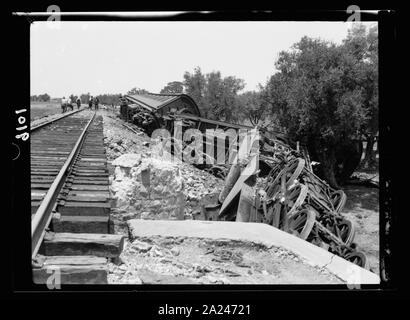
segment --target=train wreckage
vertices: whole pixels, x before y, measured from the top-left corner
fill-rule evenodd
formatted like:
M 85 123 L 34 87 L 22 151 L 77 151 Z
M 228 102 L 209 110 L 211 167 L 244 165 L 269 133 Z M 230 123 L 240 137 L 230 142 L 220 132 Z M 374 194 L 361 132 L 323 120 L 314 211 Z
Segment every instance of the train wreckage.
M 226 180 L 221 193 L 212 198 L 214 202 L 203 205 L 201 218 L 207 220 L 253 222 L 265 223 L 295 235 L 364 268 L 369 268 L 366 256 L 360 251 L 354 242 L 355 234 L 354 224 L 341 213 L 346 201 L 346 194 L 341 190 L 335 190 L 315 174 L 306 147 L 292 144 L 283 133 L 255 129 L 249 126 L 228 123 L 204 118 L 194 100 L 186 94 L 150 94 L 126 95 L 121 98 L 120 114 L 123 119 L 140 127 L 150 136 L 156 129 L 163 128 L 174 134 L 176 129 L 185 132 L 189 129 L 196 129 L 204 133 L 210 130 L 221 132 L 229 132 L 223 148 L 214 150 L 214 145 L 206 150 L 212 149 L 212 161 L 205 161 L 194 165 Z M 181 141 L 172 139 L 172 152 L 176 152 L 178 143 L 184 148 L 193 143 L 193 139 Z M 234 160 L 227 163 L 214 163 L 222 151 L 224 158 Z M 210 143 L 209 136 L 205 135 L 202 142 L 203 147 Z M 204 151 L 200 156 L 209 157 Z

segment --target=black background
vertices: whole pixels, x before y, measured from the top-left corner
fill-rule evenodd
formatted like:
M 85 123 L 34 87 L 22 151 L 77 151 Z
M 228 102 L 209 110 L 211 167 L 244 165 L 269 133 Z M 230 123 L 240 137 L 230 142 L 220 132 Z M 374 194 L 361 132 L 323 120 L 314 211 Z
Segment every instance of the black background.
M 379 150 L 380 164 L 380 257 L 386 277 L 380 286 L 365 287 L 360 290 L 349 290 L 344 286 L 173 286 L 158 285 L 154 286 L 135 286 L 111 285 L 107 286 L 63 285 L 59 293 L 48 290 L 45 286 L 32 284 L 30 249 L 30 230 L 31 226 L 30 203 L 30 150 L 29 141 L 15 140 L 18 115 L 14 111 L 24 108 L 28 109 L 25 114 L 28 124 L 30 119 L 30 21 L 46 20 L 48 17 L 17 17 L 10 12 L 44 12 L 50 4 L 58 4 L 63 12 L 88 11 L 183 11 L 188 9 L 176 5 L 158 8 L 148 7 L 142 8 L 139 3 L 117 7 L 113 3 L 93 5 L 82 3 L 81 5 L 53 3 L 41 4 L 13 5 L 9 13 L 4 50 L 10 54 L 3 76 L 9 89 L 5 95 L 8 103 L 2 107 L 7 110 L 9 116 L 5 119 L 8 126 L 8 164 L 2 168 L 12 176 L 8 182 L 4 178 L 3 202 L 11 205 L 10 210 L 3 211 L 1 233 L 4 238 L 2 248 L 4 255 L 2 266 L 8 268 L 4 274 L 2 286 L 10 298 L 36 297 L 58 298 L 69 297 L 96 297 L 124 298 L 128 297 L 151 301 L 155 305 L 148 309 L 154 315 L 160 303 L 176 303 L 182 299 L 187 305 L 194 302 L 211 303 L 259 304 L 257 309 L 253 308 L 255 314 L 272 307 L 266 300 L 307 298 L 311 299 L 352 298 L 356 299 L 377 298 L 392 298 L 403 297 L 407 282 L 405 256 L 407 255 L 406 244 L 409 243 L 404 220 L 410 213 L 398 209 L 398 193 L 403 190 L 397 181 L 405 178 L 393 179 L 393 170 L 401 175 L 407 168 L 404 156 L 399 157 L 396 145 L 397 140 L 405 149 L 405 137 L 393 136 L 393 117 L 402 114 L 404 105 L 400 105 L 399 99 L 403 89 L 399 88 L 400 77 L 403 72 L 398 52 L 398 11 L 381 11 L 378 15 L 361 13 L 361 21 L 379 21 L 379 30 L 380 146 Z M 288 9 L 282 3 L 280 8 L 276 5 L 262 7 L 257 10 L 274 10 L 270 12 L 253 12 L 249 9 L 233 10 L 219 10 L 211 14 L 188 13 L 172 18 L 154 18 L 148 20 L 237 20 L 346 21 L 349 14 L 345 13 L 349 4 L 339 7 L 328 5 L 316 8 L 311 4 L 301 7 L 290 4 Z M 63 16 L 60 21 L 77 20 L 139 20 L 134 18 Z M 363 6 L 359 4 L 362 10 L 376 10 L 384 7 Z M 13 142 L 20 147 L 20 156 L 13 161 L 16 151 Z M 200 7 L 189 10 L 215 10 L 203 5 Z M 386 234 L 386 223 L 389 223 L 389 233 Z

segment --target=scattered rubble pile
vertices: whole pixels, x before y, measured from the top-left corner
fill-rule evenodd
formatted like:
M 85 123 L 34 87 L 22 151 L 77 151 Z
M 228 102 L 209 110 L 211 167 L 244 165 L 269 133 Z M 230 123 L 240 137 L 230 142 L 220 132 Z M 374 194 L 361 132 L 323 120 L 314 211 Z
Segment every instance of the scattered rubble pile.
M 139 154 L 124 154 L 112 162 L 115 167 L 114 178 L 110 187 L 117 211 L 126 212 L 127 218 L 158 219 L 166 219 L 180 220 L 184 219 L 185 197 L 183 193 L 184 183 L 178 167 L 172 163 L 163 161 L 153 158 L 144 158 L 143 160 Z
M 144 133 L 136 127 L 134 128 L 138 133 L 134 133 L 122 126 L 124 121 L 117 119 L 108 112 L 103 112 L 104 126 L 104 133 L 106 149 L 108 161 L 111 161 L 117 158 L 124 153 L 137 153 L 143 156 L 149 153 L 149 144 L 150 138 Z
M 218 194 L 223 186 L 223 180 L 214 176 L 187 163 L 173 163 L 151 156 L 150 139 L 144 132 L 136 133 L 132 132 L 123 126 L 123 121 L 115 118 L 111 113 L 103 111 L 105 140 L 107 155 L 112 167 L 115 167 L 110 178 L 112 185 L 111 192 L 114 200 L 113 207 L 113 219 L 119 226 L 117 230 L 122 230 L 121 225 L 125 227 L 124 222 L 129 219 L 137 217 L 149 219 L 154 218 L 168 219 L 177 217 L 181 219 L 181 214 L 164 214 L 165 209 L 159 206 L 159 199 L 151 198 L 145 200 L 146 193 L 139 194 L 139 190 L 145 190 L 141 178 L 141 171 L 149 168 L 154 177 L 150 181 L 150 185 L 156 189 L 152 191 L 157 194 L 165 190 L 166 194 L 161 195 L 166 197 L 171 195 L 170 185 L 181 184 L 180 188 L 184 196 L 184 205 L 185 209 L 182 215 L 182 219 L 192 219 L 200 214 L 203 197 L 210 194 Z M 155 176 L 166 175 L 168 180 L 157 181 Z M 120 158 L 127 153 L 132 153 L 135 155 L 128 155 L 124 158 Z M 140 196 L 142 200 L 134 200 L 135 196 Z M 138 131 L 138 127 L 132 126 L 133 130 Z M 162 213 L 157 211 L 161 209 Z
M 216 186 L 223 184 L 214 177 L 210 179 L 207 173 L 194 168 L 189 168 L 185 165 L 153 158 L 143 158 L 138 154 L 124 154 L 111 162 L 115 169 L 110 188 L 113 200 L 113 218 L 123 223 L 131 218 L 177 220 L 192 219 L 192 214 L 200 211 L 201 204 L 200 199 L 206 194 L 213 193 L 218 190 Z M 198 170 L 198 174 L 192 174 L 192 170 Z
M 280 248 L 268 248 L 262 245 L 250 242 L 229 240 L 216 240 L 193 238 L 152 237 L 148 238 L 138 238 L 128 243 L 120 257 L 121 264 L 109 264 L 109 283 L 128 284 L 293 284 L 300 284 L 307 283 L 311 284 L 342 283 L 344 282 L 327 271 L 309 265 L 292 253 Z

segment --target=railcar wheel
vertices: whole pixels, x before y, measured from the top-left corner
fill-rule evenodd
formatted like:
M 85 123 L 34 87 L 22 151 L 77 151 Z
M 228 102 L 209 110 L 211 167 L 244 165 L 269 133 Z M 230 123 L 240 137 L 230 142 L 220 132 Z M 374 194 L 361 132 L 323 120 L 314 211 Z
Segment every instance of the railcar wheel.
M 226 177 L 226 169 L 219 166 L 214 166 L 210 168 L 207 171 L 216 177 L 223 179 L 227 178 Z
M 369 264 L 367 258 L 365 254 L 359 251 L 354 251 L 345 255 L 345 259 L 363 268 L 369 270 Z
M 316 218 L 316 211 L 312 208 L 307 208 L 296 212 L 289 220 L 289 228 L 292 232 L 294 234 L 300 238 L 306 240 L 312 231 Z
M 344 207 L 347 198 L 345 192 L 344 194 L 343 190 L 337 190 L 331 194 L 331 200 L 334 208 L 337 213 L 340 213 Z
M 343 221 L 334 226 L 336 236 L 338 236 L 348 247 L 354 241 L 355 235 L 355 228 L 353 222 L 349 220 L 343 219 Z
M 286 200 L 288 201 L 282 201 L 282 199 L 276 199 L 274 203 L 270 207 L 268 211 L 269 221 L 274 226 L 278 228 L 283 229 L 284 225 L 284 220 L 285 216 L 289 219 L 294 215 L 297 210 L 304 202 L 307 196 L 308 189 L 304 184 L 300 184 L 295 186 L 290 190 L 287 191 Z
M 280 190 L 280 183 L 282 175 L 285 175 L 286 181 L 286 186 L 287 188 L 298 178 L 301 173 L 303 169 L 305 164 L 305 159 L 298 158 L 293 160 L 282 169 L 269 186 L 266 191 L 268 199 L 272 197 Z

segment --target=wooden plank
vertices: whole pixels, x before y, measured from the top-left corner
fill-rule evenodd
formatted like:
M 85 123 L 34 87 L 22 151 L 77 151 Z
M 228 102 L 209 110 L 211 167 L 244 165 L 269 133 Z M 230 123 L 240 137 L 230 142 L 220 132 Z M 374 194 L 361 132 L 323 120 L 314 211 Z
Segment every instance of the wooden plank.
M 108 262 L 107 258 L 103 257 L 92 256 L 88 256 L 84 255 L 86 256 L 51 256 L 47 257 L 45 256 L 43 261 L 41 261 L 43 265 L 43 266 L 54 265 L 86 265 L 105 264 Z
M 251 212 L 253 208 L 254 198 L 254 189 L 250 186 L 248 184 L 244 183 L 242 186 L 237 213 L 236 216 L 236 221 L 239 222 L 250 222 Z
M 99 179 L 96 178 L 95 180 L 91 179 L 75 179 L 72 181 L 73 185 L 75 184 L 79 184 L 96 185 L 102 185 L 107 186 L 108 184 L 108 178 L 104 178 L 103 180 Z
M 77 168 L 77 167 L 72 171 L 76 174 L 79 173 L 83 173 L 88 174 L 86 173 L 96 174 L 101 173 L 103 174 L 108 172 L 107 169 L 103 168 L 105 169 L 86 168 Z
M 63 215 L 75 215 L 94 216 L 98 215 L 103 216 L 110 214 L 111 207 L 111 203 L 101 203 L 79 202 L 65 202 L 64 205 L 59 205 L 57 211 Z
M 91 256 L 72 256 L 68 257 L 64 256 L 54 256 L 50 257 L 46 257 L 41 268 L 33 268 L 33 282 L 37 284 L 47 284 L 50 278 L 52 275 L 56 281 L 59 280 L 61 284 L 107 284 L 108 269 L 107 264 L 107 260 L 106 258 Z
M 44 197 L 44 195 L 35 195 L 35 194 L 33 195 L 32 193 L 31 197 L 31 201 L 42 201 Z
M 258 169 L 258 160 L 259 162 L 258 154 L 255 154 L 250 161 L 243 171 L 240 176 L 223 203 L 219 214 L 221 217 L 230 206 L 237 197 L 239 194 L 241 190 L 244 183 L 252 176 L 253 176 Z
M 32 189 L 43 190 L 48 190 L 50 188 L 51 184 L 52 183 L 31 183 L 31 189 L 34 190 Z
M 89 172 L 76 172 L 74 173 L 76 177 L 102 177 L 107 177 L 108 179 L 108 173 L 103 173 L 95 172 L 97 173 Z
M 54 232 L 59 232 L 82 233 L 109 233 L 109 216 L 62 216 L 58 213 L 53 215 L 52 224 Z
M 83 233 L 55 233 L 49 232 L 44 236 L 44 241 L 40 250 L 47 256 L 60 255 L 68 256 L 87 255 L 91 255 L 99 257 L 107 257 L 111 258 L 118 257 L 122 252 L 124 244 L 124 235 L 105 234 Z
M 74 184 L 69 187 L 70 190 L 87 191 L 102 191 L 109 192 L 109 187 L 105 185 L 98 185 L 80 184 Z
M 229 172 L 225 180 L 225 183 L 223 188 L 219 196 L 219 203 L 223 203 L 227 196 L 234 186 L 240 175 L 241 171 L 241 167 L 239 163 L 238 162 L 233 164 L 230 168 Z
M 109 197 L 104 196 L 92 195 L 70 195 L 70 194 L 66 197 L 66 201 L 75 202 L 92 202 L 94 203 L 105 202 L 109 200 Z

